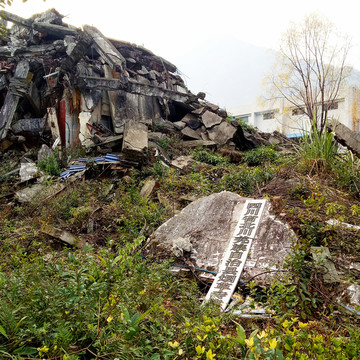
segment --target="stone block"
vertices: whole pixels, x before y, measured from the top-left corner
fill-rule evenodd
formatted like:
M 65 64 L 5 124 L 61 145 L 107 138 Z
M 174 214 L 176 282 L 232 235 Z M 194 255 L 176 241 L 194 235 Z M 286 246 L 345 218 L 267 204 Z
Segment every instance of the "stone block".
M 236 132 L 236 128 L 230 124 L 224 121 L 219 125 L 215 126 L 210 129 L 208 129 L 208 133 L 210 140 L 215 141 L 217 144 L 222 145 L 226 144 L 227 142 L 231 140 Z
M 202 121 L 206 128 L 210 128 L 216 125 L 218 125 L 222 122 L 222 118 L 216 114 L 212 112 L 207 110 L 202 116 Z
M 125 124 L 123 138 L 122 151 L 125 155 L 126 158 L 131 159 L 137 161 L 145 156 L 146 151 L 148 147 L 148 130 L 146 125 L 134 121 L 130 121 Z

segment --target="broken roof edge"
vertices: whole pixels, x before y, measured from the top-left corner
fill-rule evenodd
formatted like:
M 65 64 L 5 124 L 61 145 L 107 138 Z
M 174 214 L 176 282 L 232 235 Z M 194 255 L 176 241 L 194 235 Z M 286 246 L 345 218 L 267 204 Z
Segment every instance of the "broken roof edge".
M 81 27 L 77 27 L 73 25 L 62 22 L 62 20 L 65 16 L 61 14 L 55 9 L 51 8 L 42 13 L 32 15 L 32 16 L 26 19 L 21 17 L 17 15 L 4 10 L 0 11 L 0 15 L 6 20 L 13 23 L 14 25 L 29 28 L 36 27 L 38 23 L 47 23 L 46 21 L 37 21 L 42 14 L 49 13 L 54 13 L 61 19 L 61 24 L 54 24 L 50 22 L 48 23 L 57 26 L 60 26 L 66 28 L 75 32 L 82 33 L 85 31 L 85 27 L 90 25 L 84 23 Z M 121 47 L 134 48 L 140 51 L 144 54 L 158 59 L 159 61 L 163 63 L 166 70 L 175 73 L 179 70 L 177 68 L 174 64 L 160 56 L 155 54 L 150 50 L 140 45 L 122 40 L 114 39 L 114 38 L 103 35 L 113 46 L 117 47 Z M 98 30 L 96 27 L 90 26 L 92 27 Z M 37 30 L 41 31 L 40 29 Z
M 150 50 L 144 47 L 145 46 L 137 45 L 137 44 L 122 40 L 115 39 L 108 37 L 106 38 L 116 47 L 122 47 L 135 48 L 139 50 L 145 54 L 156 58 L 160 60 L 164 64 L 166 69 L 171 72 L 174 73 L 178 71 L 177 67 L 172 63 L 160 56 L 155 54 Z

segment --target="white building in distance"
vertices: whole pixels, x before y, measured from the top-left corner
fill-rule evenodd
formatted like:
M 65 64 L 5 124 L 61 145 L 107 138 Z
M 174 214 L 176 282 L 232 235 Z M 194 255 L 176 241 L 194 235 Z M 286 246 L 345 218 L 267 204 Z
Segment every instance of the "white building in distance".
M 310 127 L 310 120 L 304 113 L 301 107 L 296 107 L 291 104 L 284 98 L 276 98 L 264 102 L 264 104 L 256 104 L 243 106 L 229 110 L 229 112 L 235 120 L 241 119 L 246 123 L 253 126 L 264 132 L 272 132 L 276 130 L 290 138 L 302 136 Z M 338 121 L 357 133 L 360 133 L 360 89 L 358 88 L 349 86 L 344 89 L 334 103 L 328 105 L 328 118 Z

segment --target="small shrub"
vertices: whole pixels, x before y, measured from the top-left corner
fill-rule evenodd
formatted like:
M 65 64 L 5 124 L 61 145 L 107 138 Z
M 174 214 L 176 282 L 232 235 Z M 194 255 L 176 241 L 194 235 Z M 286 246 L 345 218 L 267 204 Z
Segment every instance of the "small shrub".
M 278 152 L 272 147 L 267 146 L 263 146 L 255 149 L 250 150 L 245 153 L 242 160 L 250 166 L 257 166 L 262 165 L 268 163 L 272 163 L 276 162 L 279 158 L 280 156 Z
M 38 162 L 37 166 L 47 174 L 50 175 L 55 176 L 59 176 L 61 172 L 59 161 L 54 155 L 48 155 Z
M 238 119 L 237 121 L 238 123 L 244 131 L 246 131 L 250 133 L 254 133 L 256 132 L 256 128 L 251 125 L 247 123 L 242 119 Z
M 246 195 L 250 195 L 253 193 L 255 184 L 253 177 L 250 171 L 243 167 L 239 167 L 236 172 L 234 171 L 226 174 L 222 177 L 221 182 L 222 190 L 224 190 L 236 192 L 240 192 Z
M 313 120 L 312 128 L 310 132 L 303 137 L 296 149 L 299 157 L 307 170 L 310 174 L 321 173 L 329 171 L 334 163 L 334 160 L 337 153 L 337 144 L 334 140 L 333 134 L 326 131 L 320 132 L 315 125 L 315 120 Z
M 195 160 L 211 165 L 217 166 L 218 165 L 226 165 L 229 163 L 228 159 L 224 157 L 220 154 L 212 152 L 202 149 L 193 150 L 191 154 Z
M 341 155 L 336 158 L 333 164 L 332 168 L 337 185 L 347 189 L 350 193 L 352 195 L 359 197 L 360 191 L 360 163 L 359 159 L 355 158 L 351 152 L 347 151 L 346 153 Z

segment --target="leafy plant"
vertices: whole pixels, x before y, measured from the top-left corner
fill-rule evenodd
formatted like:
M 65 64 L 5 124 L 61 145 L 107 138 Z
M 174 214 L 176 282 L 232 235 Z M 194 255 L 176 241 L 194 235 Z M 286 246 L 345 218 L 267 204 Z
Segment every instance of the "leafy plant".
M 256 128 L 251 125 L 243 120 L 244 119 L 238 119 L 237 121 L 239 125 L 240 125 L 243 130 L 251 133 L 255 133 L 256 132 Z
M 337 144 L 334 140 L 334 136 L 331 132 L 321 131 L 316 125 L 314 117 L 312 124 L 311 131 L 305 135 L 300 141 L 300 143 L 296 148 L 298 155 L 304 165 L 310 174 L 321 173 L 325 171 L 329 171 L 334 163 L 334 160 L 337 153 Z M 325 127 L 326 129 L 326 122 Z
M 279 158 L 280 157 L 278 152 L 272 147 L 266 146 L 263 146 L 250 150 L 245 153 L 242 160 L 250 166 L 257 166 L 262 165 L 266 163 L 272 163 L 276 162 Z
M 38 161 L 37 166 L 46 173 L 46 174 L 55 176 L 59 176 L 61 172 L 59 161 L 54 155 L 50 155 L 46 156 L 42 159 Z
M 192 155 L 194 159 L 200 162 L 204 162 L 204 163 L 216 166 L 219 165 L 226 165 L 229 163 L 228 159 L 217 153 L 208 151 L 204 149 L 199 149 L 192 151 L 191 155 Z

